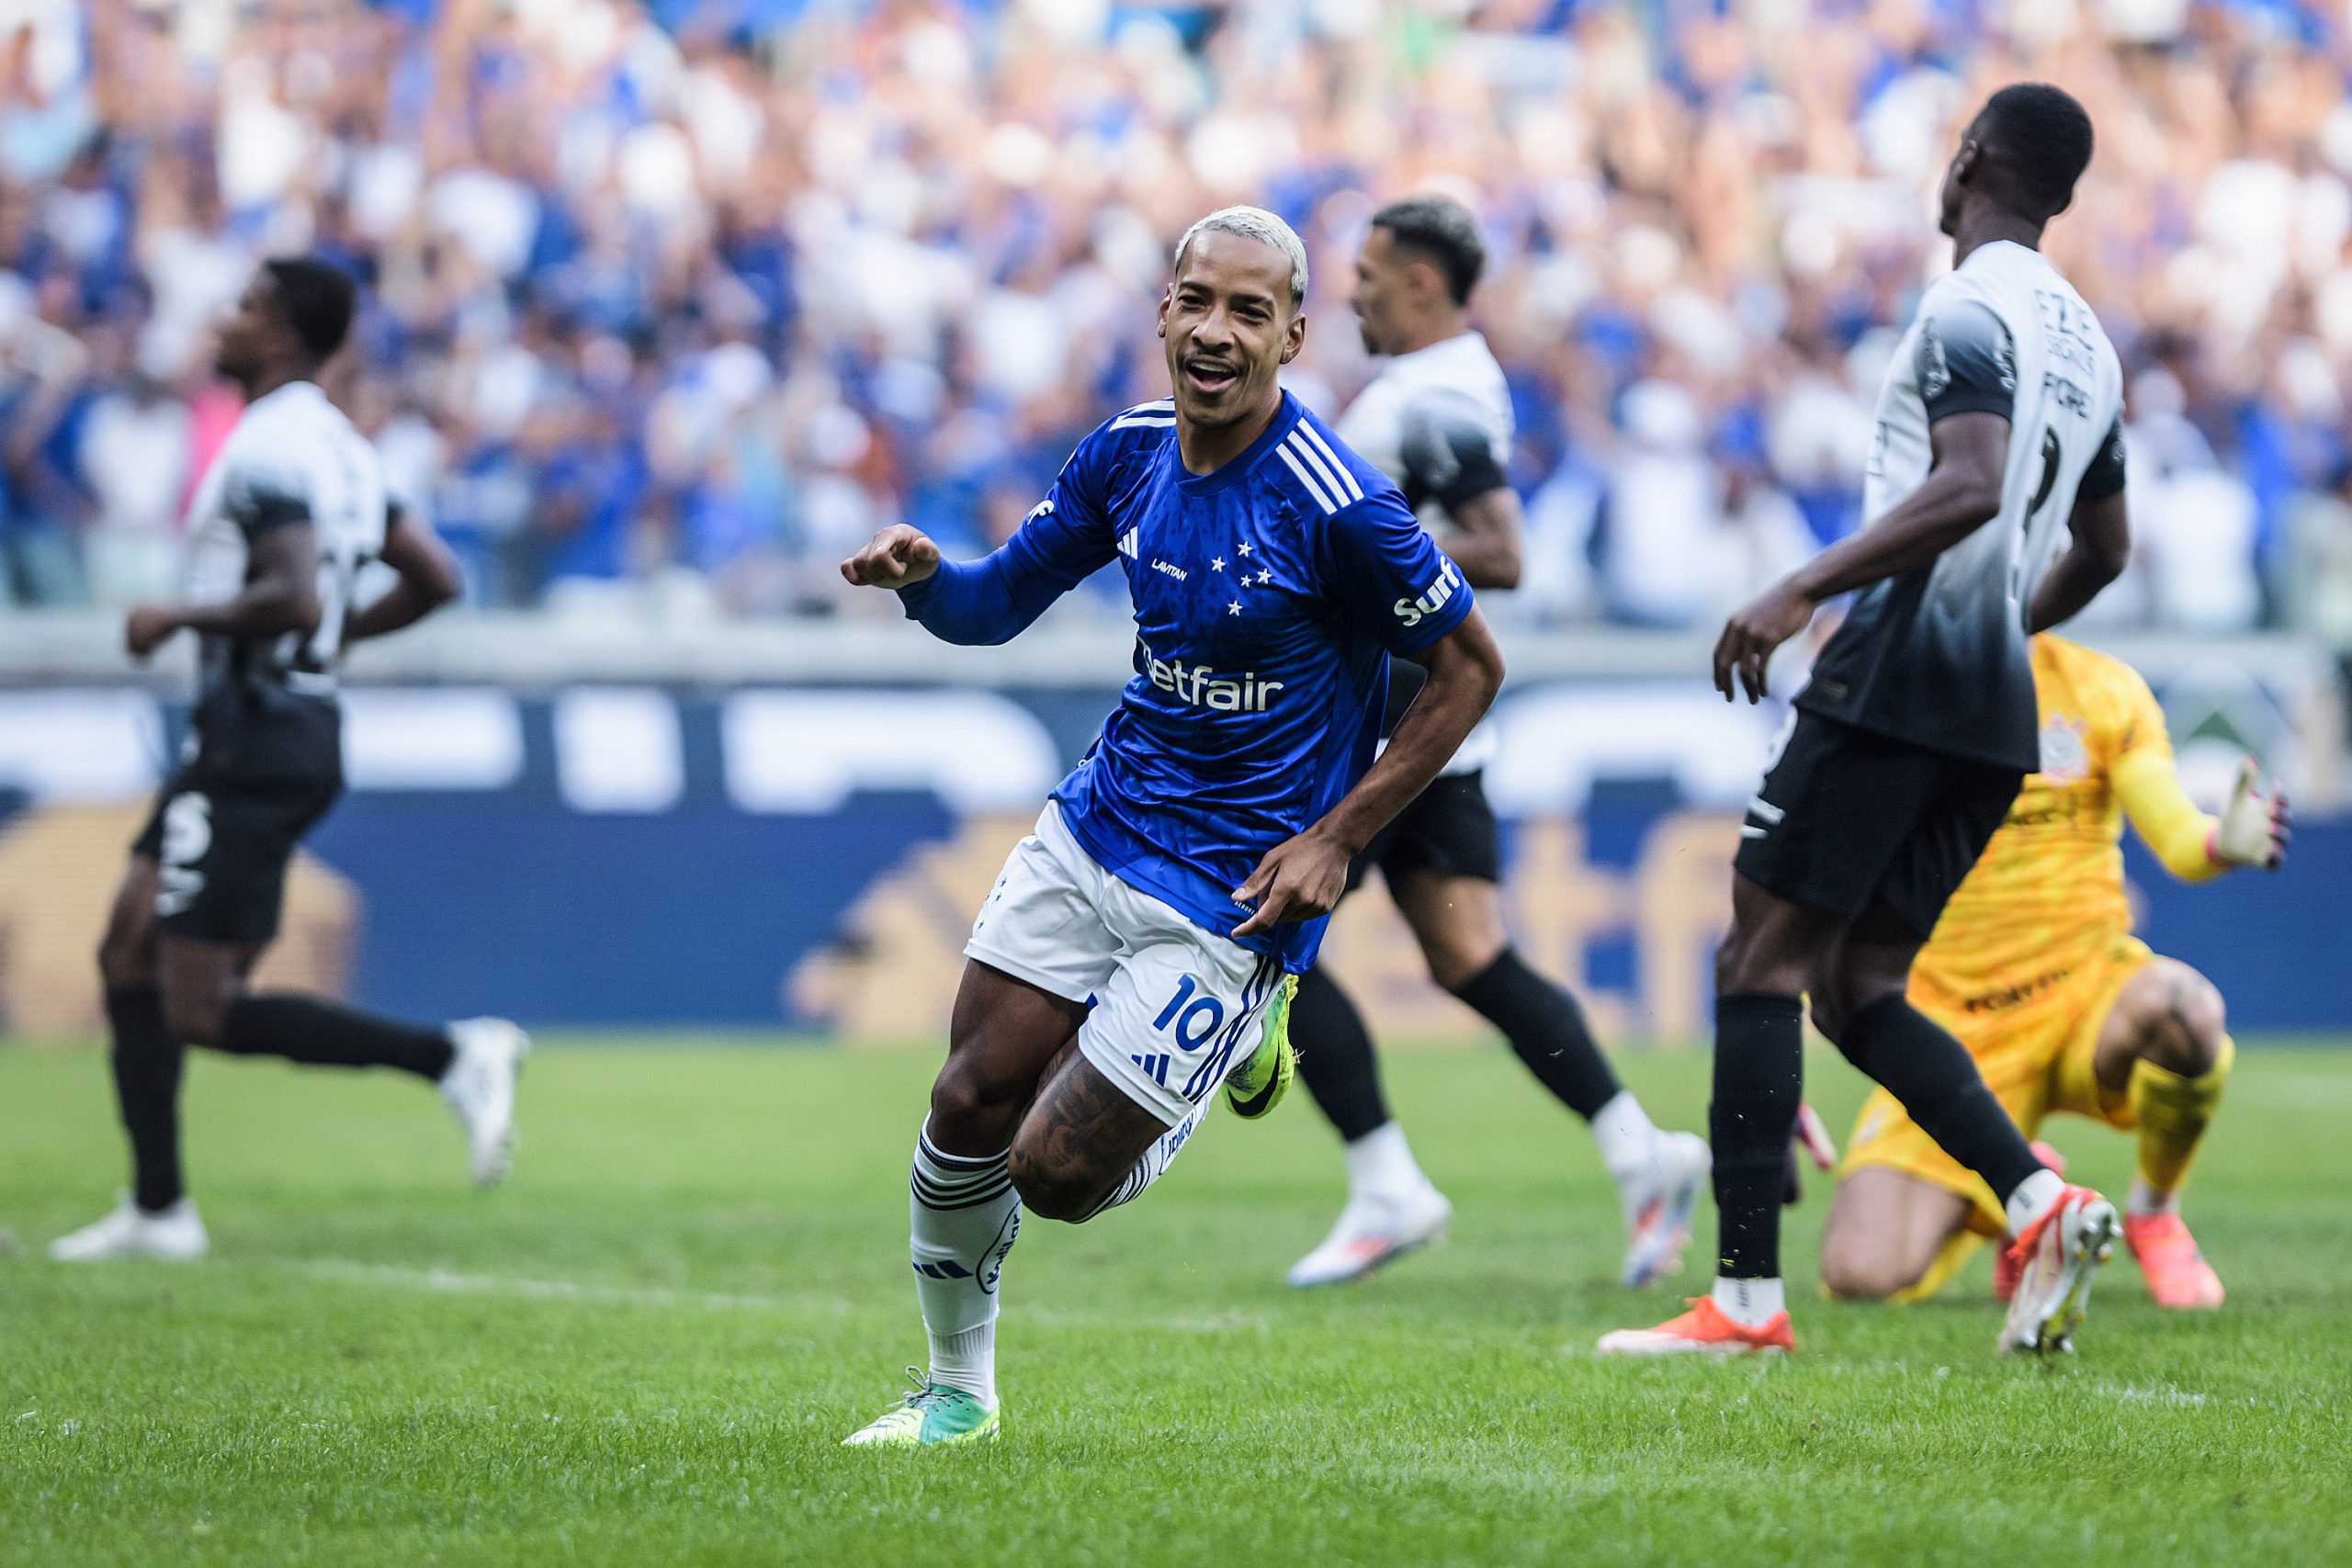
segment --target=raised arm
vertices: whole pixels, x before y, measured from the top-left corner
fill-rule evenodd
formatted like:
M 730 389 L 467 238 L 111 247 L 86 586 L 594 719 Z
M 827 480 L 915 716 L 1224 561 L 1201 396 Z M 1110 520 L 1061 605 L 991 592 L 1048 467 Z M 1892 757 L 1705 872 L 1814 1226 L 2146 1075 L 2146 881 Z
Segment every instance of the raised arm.
M 1804 629 L 1821 602 L 1928 564 L 1998 514 L 2011 426 L 2006 414 L 1968 411 L 1937 421 L 1930 426 L 1931 469 L 1918 488 L 1869 526 L 1825 549 L 1729 618 L 1713 654 L 1714 687 L 1729 700 L 1735 699 L 1735 679 L 1753 705 L 1766 693 L 1766 667 L 1774 649 Z
M 845 580 L 854 584 L 897 590 L 908 615 L 942 640 L 959 645 L 992 645 L 1005 643 L 1033 624 L 1045 610 L 1103 561 L 1055 558 L 1036 548 L 1020 534 L 986 558 L 970 563 L 944 562 L 934 541 L 909 525 L 898 525 L 882 531 L 841 567 Z
M 2199 809 L 2180 784 L 2162 709 L 2143 682 L 2132 674 L 2129 697 L 2130 721 L 2109 775 L 2115 795 L 2135 830 L 2170 874 L 2185 881 L 2202 883 L 2235 867 L 2259 865 L 2274 870 L 2282 863 L 2291 839 L 2291 817 L 2283 792 L 2259 789 L 2259 769 L 2251 757 L 2243 761 L 2224 810 L 2219 818 Z
M 343 634 L 345 645 L 386 635 L 409 626 L 458 596 L 461 582 L 454 558 L 431 531 L 397 507 L 390 512 L 379 559 L 395 570 L 399 580 L 386 592 L 351 617 Z
M 964 646 L 1005 643 L 1035 622 L 1053 602 L 1116 557 L 1115 537 L 1101 503 L 1102 464 L 1110 461 L 1097 434 L 1081 444 L 1045 497 L 1001 547 L 975 563 L 945 562 L 935 542 L 912 526 L 899 525 L 880 531 L 840 569 L 851 584 L 890 589 L 899 592 L 907 615 L 942 640 Z

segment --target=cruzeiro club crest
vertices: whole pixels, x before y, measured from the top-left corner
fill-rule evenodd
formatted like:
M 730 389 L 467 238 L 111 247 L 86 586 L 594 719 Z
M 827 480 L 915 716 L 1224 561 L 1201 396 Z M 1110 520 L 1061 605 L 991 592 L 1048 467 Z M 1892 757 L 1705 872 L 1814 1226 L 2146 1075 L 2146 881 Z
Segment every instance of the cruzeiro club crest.
M 1017 1237 L 1020 1223 L 1020 1209 L 1016 1204 L 1007 1215 L 997 1238 L 981 1256 L 975 1275 L 975 1282 L 983 1292 L 991 1295 L 996 1292 L 1003 1263 Z

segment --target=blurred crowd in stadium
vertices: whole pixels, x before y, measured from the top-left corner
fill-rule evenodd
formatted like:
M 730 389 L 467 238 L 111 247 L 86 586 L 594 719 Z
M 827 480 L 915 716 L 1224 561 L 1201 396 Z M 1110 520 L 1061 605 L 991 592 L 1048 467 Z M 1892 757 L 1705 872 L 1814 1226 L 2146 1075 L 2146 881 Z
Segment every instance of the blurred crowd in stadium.
M 2140 560 L 2098 616 L 2200 631 L 2295 625 L 2352 648 L 2352 27 L 2341 4 L 2166 0 L 0 0 L 0 542 L 17 602 L 121 604 L 170 579 L 178 501 L 232 412 L 205 372 L 206 325 L 261 253 L 314 247 L 348 260 L 373 286 L 345 399 L 491 604 L 624 605 L 673 615 L 854 613 L 833 563 L 879 523 L 905 519 L 972 553 L 1014 525 L 1079 435 L 1109 411 L 1165 390 L 1150 322 L 1170 243 L 1192 217 L 1235 199 L 1272 206 L 1306 235 L 1317 269 L 1309 344 L 1291 384 L 1328 411 L 1369 374 L 1345 302 L 1353 244 L 1378 200 L 1433 186 L 1480 212 L 1493 254 L 1479 315 L 1515 385 L 1532 546 L 1518 619 L 1696 626 L 1794 558 L 1854 525 L 1882 365 L 1939 248 L 1927 199 L 1958 118 L 2003 79 L 2047 75 L 2084 98 L 2102 140 L 2084 200 L 2052 244 L 2126 356 Z

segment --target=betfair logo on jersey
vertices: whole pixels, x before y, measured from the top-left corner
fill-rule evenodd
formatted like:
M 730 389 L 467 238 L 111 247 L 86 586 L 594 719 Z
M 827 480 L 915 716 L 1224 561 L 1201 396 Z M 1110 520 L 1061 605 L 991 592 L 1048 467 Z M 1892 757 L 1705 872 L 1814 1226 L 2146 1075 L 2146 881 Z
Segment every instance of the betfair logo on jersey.
M 1451 559 L 1442 559 L 1440 574 L 1430 588 L 1415 599 L 1399 598 L 1393 606 L 1394 612 L 1407 627 L 1417 626 L 1424 617 L 1435 614 L 1449 603 L 1462 581 Z
M 1261 680 L 1253 671 L 1232 675 L 1220 674 L 1208 665 L 1158 659 L 1146 645 L 1142 646 L 1144 671 L 1156 688 L 1173 694 L 1179 702 L 1216 711 L 1266 712 L 1273 694 L 1285 686 L 1284 682 Z

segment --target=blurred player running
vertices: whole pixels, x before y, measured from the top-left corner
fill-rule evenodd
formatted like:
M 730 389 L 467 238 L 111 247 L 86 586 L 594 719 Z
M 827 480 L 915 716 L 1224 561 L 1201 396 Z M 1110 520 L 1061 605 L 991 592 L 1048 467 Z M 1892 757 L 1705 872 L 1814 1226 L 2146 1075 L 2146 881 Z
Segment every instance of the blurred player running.
M 1955 240 L 1955 269 L 1928 288 L 1881 392 L 1863 531 L 1826 550 L 1730 618 L 1713 656 L 1718 688 L 1760 699 L 1770 652 L 1805 627 L 1821 602 L 1861 589 L 1799 696 L 1784 747 L 1748 808 L 1736 860 L 1731 927 L 1719 951 L 1711 1137 L 1722 1244 L 1713 1292 L 1660 1327 L 1604 1336 L 1604 1353 L 1738 1352 L 1792 1348 L 1778 1257 L 1786 1148 L 1802 1095 L 1802 995 L 1828 1039 L 1998 1199 L 2025 1274 L 1998 1341 L 2003 1349 L 2064 1345 L 2119 1223 L 2111 1203 L 2045 1169 L 1989 1089 L 1963 1046 L 1905 997 L 1914 957 L 2041 758 L 2029 635 L 2071 616 L 2120 572 L 2128 551 L 2118 357 L 2086 305 L 2037 249 L 2045 224 L 2066 207 L 2092 151 L 2092 127 L 2078 103 L 2054 87 L 2023 84 L 1994 94 L 1965 131 L 1941 186 L 1941 229 Z
M 1501 918 L 1498 825 L 1482 786 L 1493 733 L 1482 726 L 1426 790 L 1382 830 L 1349 867 L 1351 891 L 1374 865 L 1414 933 L 1436 982 L 1495 1025 L 1542 1084 L 1590 1126 L 1619 1193 L 1629 1236 L 1623 1280 L 1644 1285 L 1678 1261 L 1708 1166 L 1705 1143 L 1690 1133 L 1660 1134 L 1599 1052 L 1574 997 L 1531 968 L 1512 946 Z M 1486 257 L 1473 217 L 1457 202 L 1427 196 L 1396 202 L 1374 213 L 1358 260 L 1353 302 L 1367 351 L 1392 357 L 1338 422 L 1341 437 L 1396 480 L 1471 585 L 1480 590 L 1513 588 L 1520 573 L 1521 509 L 1505 475 L 1513 414 L 1503 373 L 1465 310 Z M 1301 1078 L 1344 1140 L 1350 1197 L 1329 1236 L 1289 1271 L 1289 1282 L 1302 1288 L 1359 1278 L 1442 1233 L 1452 1206 L 1419 1167 L 1384 1098 L 1371 1037 L 1353 1003 L 1321 966 L 1302 976 L 1291 1020 Z M 1402 666 L 1392 671 L 1391 709 L 1411 697 L 1419 671 Z
M 75 1261 L 141 1256 L 186 1260 L 207 1251 L 208 1236 L 182 1180 L 177 1104 L 185 1045 L 328 1066 L 394 1067 L 437 1085 L 466 1133 L 475 1182 L 495 1184 L 509 1159 L 515 1072 L 528 1042 L 510 1022 L 484 1018 L 439 1027 L 392 1021 L 306 995 L 247 992 L 244 980 L 278 930 L 285 875 L 294 850 L 343 789 L 336 667 L 345 645 L 408 626 L 456 593 L 456 575 L 437 540 L 389 508 L 375 451 L 320 389 L 316 377 L 345 339 L 356 300 L 350 279 L 322 261 L 283 257 L 264 263 L 219 334 L 218 370 L 243 390 L 247 406 L 190 501 L 187 603 L 133 608 L 125 626 L 129 653 L 142 660 L 181 629 L 199 634 L 199 676 L 186 752 L 135 845 L 99 953 L 119 1111 L 131 1145 L 134 1185 L 109 1215 L 51 1244 L 52 1257 Z M 350 603 L 356 573 L 371 558 L 394 568 L 397 583 L 365 608 Z
M 2030 649 L 2041 710 L 2041 771 L 2028 779 L 2007 819 L 1950 904 L 1911 972 L 1911 1001 L 1965 1043 L 2003 1107 L 2029 1137 L 2052 1111 L 2089 1117 L 2138 1135 L 2138 1169 L 2126 1206 L 2122 1232 L 2158 1304 L 2180 1309 L 2218 1307 L 2224 1292 L 2178 1214 L 2179 1191 L 2217 1106 L 2234 1055 L 2216 987 L 2187 964 L 2155 955 L 2132 934 L 2120 842 L 2125 817 L 2174 875 L 2202 882 L 2235 866 L 2280 864 L 2290 832 L 2283 799 L 2258 792 L 2250 761 L 2220 818 L 2199 812 L 2178 784 L 2163 713 L 2142 677 L 2120 661 L 2045 633 Z M 1834 1293 L 1861 1299 L 1921 1299 L 1941 1288 L 1983 1237 L 2000 1235 L 2004 1213 L 1984 1183 L 1941 1151 L 1883 1089 L 1861 1111 L 1823 1237 L 1822 1279 Z
M 1279 386 L 1277 373 L 1303 344 L 1306 259 L 1297 236 L 1270 212 L 1238 207 L 1205 217 L 1183 237 L 1159 317 L 1174 397 L 1114 417 L 1082 442 L 1046 496 L 1006 545 L 978 563 L 944 564 L 933 541 L 905 525 L 885 530 L 842 567 L 849 581 L 899 590 L 909 615 L 951 643 L 1002 643 L 1096 569 L 1119 562 L 1136 607 L 1136 673 L 1098 739 L 1013 852 L 975 923 L 948 1048 L 913 1158 L 910 1251 L 931 1360 L 907 1400 L 846 1440 L 893 1446 L 972 1441 L 998 1431 L 993 1347 L 999 1278 L 1023 1209 L 1076 1224 L 1134 1198 L 1164 1170 L 1219 1091 L 1246 1117 L 1270 1111 L 1293 1071 L 1283 1019 L 1294 975 L 1309 967 L 1352 857 L 1433 779 L 1493 700 L 1501 661 L 1467 588 L 1390 484 Z M 1374 761 L 1392 653 L 1428 671 L 1421 692 Z

